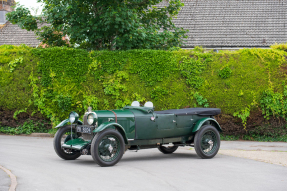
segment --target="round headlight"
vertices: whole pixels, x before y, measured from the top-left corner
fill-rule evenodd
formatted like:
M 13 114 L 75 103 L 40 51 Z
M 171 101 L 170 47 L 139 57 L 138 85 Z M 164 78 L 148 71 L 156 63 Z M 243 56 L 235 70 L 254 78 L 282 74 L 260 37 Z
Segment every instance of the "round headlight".
M 69 122 L 72 124 L 78 121 L 79 115 L 75 112 L 71 112 L 69 116 Z
M 87 117 L 87 121 L 89 125 L 95 125 L 97 121 L 97 115 L 94 113 L 90 113 Z

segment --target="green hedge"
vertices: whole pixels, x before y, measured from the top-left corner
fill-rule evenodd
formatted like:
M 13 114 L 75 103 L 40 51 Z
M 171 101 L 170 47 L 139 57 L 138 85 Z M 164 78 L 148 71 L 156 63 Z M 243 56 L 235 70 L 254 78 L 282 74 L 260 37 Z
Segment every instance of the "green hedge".
M 263 92 L 269 88 L 282 93 L 283 87 L 282 82 L 286 79 L 281 68 L 285 62 L 284 52 L 271 49 L 243 49 L 235 52 L 220 53 L 213 56 L 213 62 L 210 63 L 206 71 L 203 75 L 203 78 L 206 79 L 204 85 L 199 91 L 209 100 L 212 100 L 215 106 L 220 106 L 224 113 L 231 114 L 240 111 L 249 106 L 253 103 L 257 105 Z M 231 75 L 227 78 L 220 77 L 220 73 L 227 68 L 231 70 Z
M 244 123 L 250 112 L 257 108 L 262 109 L 266 117 L 273 115 L 285 118 L 287 108 L 284 104 L 285 97 L 284 90 L 286 74 L 286 51 L 275 49 L 244 49 L 237 51 L 224 51 L 219 53 L 207 52 L 200 48 L 192 50 L 167 51 L 155 50 L 105 51 L 88 52 L 84 50 L 67 48 L 32 49 L 25 46 L 0 46 L 0 93 L 1 97 L 0 108 L 5 109 L 31 112 L 39 112 L 51 119 L 54 125 L 67 117 L 71 110 L 78 111 L 82 116 L 89 105 L 96 109 L 107 109 L 120 108 L 136 100 L 141 102 L 152 101 L 157 110 L 190 107 L 216 107 L 221 108 L 223 113 L 240 117 Z
M 40 59 L 34 55 L 33 55 L 31 51 L 32 49 L 24 45 L 20 46 L 2 45 L 4 46 L 0 46 L 0 108 L 6 109 L 13 110 L 21 109 L 29 107 L 29 100 L 31 100 L 32 94 L 30 83 L 28 79 L 31 72 L 35 70 Z

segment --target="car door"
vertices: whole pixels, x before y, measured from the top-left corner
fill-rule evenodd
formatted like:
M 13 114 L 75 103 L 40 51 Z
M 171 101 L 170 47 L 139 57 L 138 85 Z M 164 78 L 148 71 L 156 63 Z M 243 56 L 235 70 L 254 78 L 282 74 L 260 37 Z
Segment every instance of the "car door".
M 171 130 L 176 128 L 176 124 L 175 115 L 173 114 L 157 114 L 156 117 L 156 126 L 158 130 Z

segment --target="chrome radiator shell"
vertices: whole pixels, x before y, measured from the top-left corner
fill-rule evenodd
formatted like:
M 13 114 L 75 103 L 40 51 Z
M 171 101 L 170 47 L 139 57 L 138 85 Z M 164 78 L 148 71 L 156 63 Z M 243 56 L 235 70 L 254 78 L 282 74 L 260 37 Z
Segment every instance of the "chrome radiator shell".
M 91 140 L 92 140 L 93 136 L 93 132 L 92 134 L 82 133 L 81 137 L 86 141 Z M 89 113 L 90 112 L 86 112 L 84 116 L 83 117 L 83 125 L 85 125 L 90 126 L 87 121 L 87 117 Z M 96 127 L 93 127 L 95 128 L 92 128 L 93 131 Z

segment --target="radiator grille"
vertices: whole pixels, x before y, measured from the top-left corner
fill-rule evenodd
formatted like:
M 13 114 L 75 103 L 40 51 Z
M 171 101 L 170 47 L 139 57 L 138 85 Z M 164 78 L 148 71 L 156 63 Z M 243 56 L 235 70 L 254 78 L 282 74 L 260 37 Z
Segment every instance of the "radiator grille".
M 88 114 L 85 114 L 83 118 L 83 123 L 84 125 L 88 125 L 87 118 Z
M 93 134 L 89 134 L 83 133 L 81 137 L 86 141 L 91 140 L 93 138 Z M 85 125 L 89 125 L 87 121 L 87 118 L 88 114 L 86 113 L 83 117 L 83 124 Z

